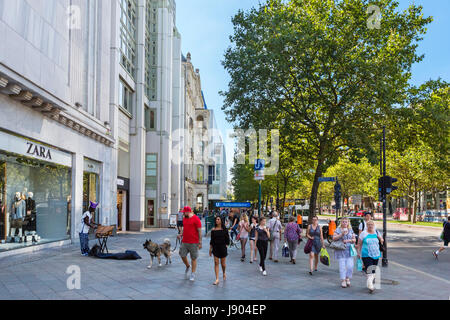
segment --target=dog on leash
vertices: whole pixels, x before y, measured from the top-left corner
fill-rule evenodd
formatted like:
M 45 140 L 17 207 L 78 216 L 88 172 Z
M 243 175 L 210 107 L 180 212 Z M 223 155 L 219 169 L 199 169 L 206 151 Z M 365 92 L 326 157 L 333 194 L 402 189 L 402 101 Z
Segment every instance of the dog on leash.
M 169 239 L 165 239 L 163 244 L 158 245 L 157 243 L 153 242 L 149 239 L 143 244 L 144 249 L 146 249 L 150 254 L 150 265 L 146 268 L 151 269 L 153 264 L 153 260 L 156 256 L 158 259 L 159 267 L 161 267 L 161 255 L 164 255 L 166 259 L 166 266 L 170 262 L 171 265 L 171 244 Z

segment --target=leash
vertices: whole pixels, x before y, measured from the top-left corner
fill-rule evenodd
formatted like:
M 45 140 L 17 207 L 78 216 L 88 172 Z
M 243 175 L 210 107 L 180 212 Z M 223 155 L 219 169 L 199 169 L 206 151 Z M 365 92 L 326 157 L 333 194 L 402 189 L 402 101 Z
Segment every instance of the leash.
M 177 249 L 178 245 L 178 243 L 181 243 L 181 239 L 179 240 L 177 236 L 176 241 L 176 245 L 174 249 L 170 251 L 173 252 Z

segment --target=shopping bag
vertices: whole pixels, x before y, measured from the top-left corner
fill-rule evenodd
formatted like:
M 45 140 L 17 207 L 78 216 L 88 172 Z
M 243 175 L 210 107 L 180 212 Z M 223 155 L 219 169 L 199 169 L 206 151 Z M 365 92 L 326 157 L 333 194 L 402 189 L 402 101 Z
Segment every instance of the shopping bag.
M 282 256 L 285 257 L 290 257 L 288 245 L 285 243 L 282 250 Z
M 350 247 L 350 253 L 351 257 L 357 256 L 357 252 L 356 248 L 354 244 L 351 244 Z
M 444 241 L 444 232 L 443 230 L 440 236 L 440 240 L 443 241 Z
M 362 271 L 363 269 L 363 264 L 362 259 L 357 259 L 357 269 L 358 271 Z
M 304 248 L 304 252 L 305 254 L 309 254 L 312 250 L 313 240 L 309 239 L 306 244 Z
M 329 266 L 330 264 L 330 258 L 328 253 L 326 249 L 324 248 L 322 248 L 320 252 L 320 260 L 324 265 Z
M 236 237 L 236 241 L 239 241 L 240 239 L 240 233 L 238 233 Z

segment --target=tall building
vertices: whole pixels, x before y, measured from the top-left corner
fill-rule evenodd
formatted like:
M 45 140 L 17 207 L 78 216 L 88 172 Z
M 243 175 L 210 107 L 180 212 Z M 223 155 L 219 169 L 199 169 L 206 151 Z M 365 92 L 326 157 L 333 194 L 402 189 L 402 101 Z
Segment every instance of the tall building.
M 205 151 L 211 138 L 209 134 L 213 113 L 207 109 L 202 95 L 199 71 L 181 54 L 181 37 L 176 27 L 176 6 L 174 0 L 122 0 L 100 1 L 76 0 L 0 0 L 0 252 L 10 253 L 12 249 L 29 250 L 37 244 L 52 246 L 77 241 L 81 216 L 92 201 L 100 203 L 94 218 L 103 225 L 116 225 L 118 231 L 125 230 L 141 231 L 145 228 L 169 226 L 169 215 L 185 205 L 200 208 L 207 207 L 212 181 L 208 181 L 208 170 L 216 160 Z
M 106 225 L 113 224 L 116 219 L 116 201 L 117 152 L 113 128 L 117 115 L 113 104 L 116 88 L 110 86 L 110 79 L 113 73 L 111 55 L 111 15 L 114 10 L 114 2 L 107 1 L 55 0 L 37 1 L 15 0 L 0 0 L 0 255 L 28 251 L 38 247 L 60 245 L 77 239 L 82 212 L 88 208 L 89 201 L 101 203 L 95 215 L 96 221 Z M 67 11 L 74 15 L 68 20 Z

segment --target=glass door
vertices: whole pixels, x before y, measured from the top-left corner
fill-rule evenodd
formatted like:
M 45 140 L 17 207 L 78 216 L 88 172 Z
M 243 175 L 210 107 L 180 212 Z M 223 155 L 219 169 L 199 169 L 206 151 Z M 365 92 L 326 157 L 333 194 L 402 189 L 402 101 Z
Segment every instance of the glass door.
M 147 199 L 146 202 L 146 215 L 144 225 L 145 228 L 149 228 L 154 227 L 155 223 L 155 209 L 154 211 L 155 206 L 154 205 L 155 201 L 151 199 Z
M 118 191 L 117 198 L 117 229 L 118 231 L 122 231 L 122 220 L 123 202 L 123 191 Z

